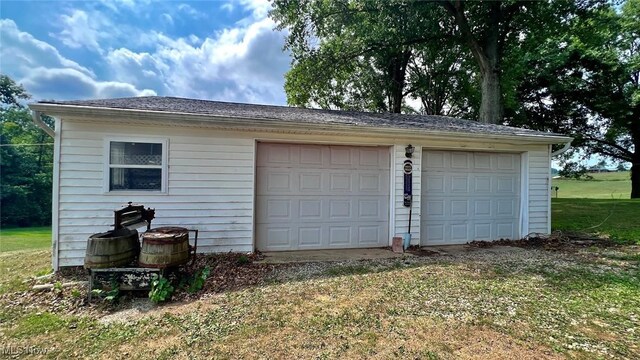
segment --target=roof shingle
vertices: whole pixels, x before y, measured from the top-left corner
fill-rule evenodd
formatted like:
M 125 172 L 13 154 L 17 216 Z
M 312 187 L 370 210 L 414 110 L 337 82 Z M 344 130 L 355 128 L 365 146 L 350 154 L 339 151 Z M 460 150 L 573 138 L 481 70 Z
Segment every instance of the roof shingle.
M 383 113 L 313 109 L 281 106 L 261 105 L 236 103 L 169 97 L 150 96 L 152 97 L 141 97 L 89 100 L 59 101 L 42 101 L 38 104 L 68 105 L 95 108 L 138 110 L 207 115 L 252 121 L 250 119 L 269 120 L 296 123 L 348 125 L 381 128 L 411 129 L 422 130 L 500 135 L 539 136 L 563 136 L 565 135 L 537 131 L 500 125 L 487 124 L 444 116 Z

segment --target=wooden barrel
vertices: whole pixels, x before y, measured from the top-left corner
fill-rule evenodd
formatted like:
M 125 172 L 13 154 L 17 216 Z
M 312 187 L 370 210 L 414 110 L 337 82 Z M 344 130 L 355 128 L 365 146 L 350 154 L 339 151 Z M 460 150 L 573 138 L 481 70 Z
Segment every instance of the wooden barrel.
M 187 229 L 179 227 L 160 227 L 145 232 L 142 236 L 142 245 L 139 260 L 140 267 L 155 268 L 166 268 L 181 265 L 187 263 L 189 259 L 189 234 Z
M 124 228 L 118 230 L 95 234 L 91 235 L 88 240 L 85 258 L 85 268 L 89 269 L 100 268 L 120 267 L 128 265 L 134 262 L 139 253 L 140 245 L 137 231 Z

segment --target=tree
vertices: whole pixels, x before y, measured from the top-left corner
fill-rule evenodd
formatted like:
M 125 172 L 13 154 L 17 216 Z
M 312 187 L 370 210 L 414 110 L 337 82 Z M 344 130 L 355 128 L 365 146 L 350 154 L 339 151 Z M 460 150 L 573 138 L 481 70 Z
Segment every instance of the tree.
M 30 97 L 21 85 L 17 84 L 7 76 L 0 75 L 0 90 L 2 105 L 0 109 L 0 162 L 0 225 L 5 226 L 23 226 L 44 225 L 50 223 L 51 213 L 51 189 L 53 154 L 52 139 L 33 124 L 28 110 L 20 102 Z M 43 116 L 44 121 L 52 126 L 52 119 Z
M 426 111 L 430 113 L 444 111 L 444 99 L 425 98 L 434 92 L 446 99 L 449 92 L 435 87 L 431 91 L 420 85 L 426 81 L 436 79 L 439 84 L 448 83 L 458 69 L 451 65 L 463 55 L 445 42 L 456 41 L 451 32 L 452 22 L 441 7 L 435 3 L 394 0 L 386 2 L 374 1 L 353 2 L 344 0 L 334 1 L 309 0 L 305 1 L 276 0 L 271 15 L 281 29 L 287 28 L 289 32 L 285 45 L 292 53 L 292 67 L 286 76 L 285 89 L 291 105 L 398 113 L 407 108 L 405 102 L 407 96 L 424 99 L 423 104 Z
M 549 39 L 538 49 L 539 57 L 529 59 L 525 68 L 529 69 L 518 90 L 522 106 L 514 114 L 512 120 L 514 124 L 526 123 L 529 127 L 552 130 L 574 136 L 574 151 L 583 151 L 587 156 L 598 154 L 618 162 L 631 162 L 632 198 L 640 198 L 640 0 L 628 0 L 619 10 L 609 4 L 589 9 L 570 21 L 571 31 Z
M 285 46 L 293 55 L 292 67 L 286 78 L 286 90 L 289 104 L 301 106 L 398 112 L 403 110 L 403 101 L 407 96 L 421 101 L 424 112 L 431 114 L 471 115 L 486 123 L 502 123 L 504 102 L 512 100 L 504 95 L 512 95 L 511 87 L 515 82 L 504 81 L 504 59 L 510 48 L 519 46 L 523 41 L 538 40 L 545 34 L 557 29 L 578 5 L 567 2 L 521 1 L 506 0 L 466 2 L 460 1 L 410 1 L 406 0 L 372 1 L 275 0 L 271 15 L 280 28 L 289 30 Z M 536 30 L 535 36 L 526 36 L 530 27 Z

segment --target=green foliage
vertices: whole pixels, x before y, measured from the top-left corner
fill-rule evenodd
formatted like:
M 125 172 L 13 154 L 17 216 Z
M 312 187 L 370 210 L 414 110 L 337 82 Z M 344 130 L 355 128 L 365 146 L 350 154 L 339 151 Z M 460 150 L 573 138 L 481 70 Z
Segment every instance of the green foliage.
M 76 288 L 72 289 L 70 294 L 71 294 L 72 297 L 77 299 L 81 297 L 82 297 L 82 293 Z
M 202 289 L 204 285 L 206 280 L 210 274 L 211 270 L 209 267 L 206 267 L 197 271 L 196 271 L 193 277 L 190 281 L 187 289 L 188 293 L 192 294 L 196 293 Z
M 53 285 L 53 291 L 58 294 L 61 294 L 63 290 L 63 287 L 61 282 L 60 281 L 56 281 Z
M 151 283 L 151 289 L 148 296 L 150 300 L 157 304 L 158 303 L 164 302 L 170 299 L 174 291 L 174 287 L 173 287 L 168 279 L 162 276 L 155 276 Z
M 637 179 L 632 188 L 632 197 L 640 197 L 640 100 L 640 24 L 640 0 L 628 0 L 620 7 L 608 2 L 584 9 L 566 21 L 563 30 L 547 37 L 534 48 L 524 49 L 514 52 L 513 57 L 522 59 L 521 66 L 525 74 L 517 86 L 517 103 L 510 113 L 509 123 L 568 134 L 574 137 L 573 148 L 563 158 L 568 163 L 576 156 L 588 157 L 597 154 L 620 163 L 628 162 L 636 166 Z
M 112 304 L 116 303 L 119 299 L 121 295 L 120 289 L 120 285 L 115 279 L 115 277 L 111 277 L 110 290 L 94 289 L 91 290 L 92 294 L 99 297 L 104 300 Z
M 29 111 L 20 104 L 19 100 L 30 97 L 22 87 L 3 74 L 0 78 L 0 99 L 2 103 L 0 109 L 0 152 L 0 225 L 4 227 L 9 226 L 33 226 L 49 224 L 51 217 L 51 202 L 53 147 L 53 139 L 33 124 Z M 44 121 L 52 126 L 52 118 L 43 117 Z
M 21 107 L 20 100 L 25 100 L 31 97 L 25 90 L 22 86 L 18 84 L 12 79 L 6 75 L 0 74 L 0 103 L 4 105 L 10 106 Z
M 423 108 L 410 110 L 429 113 L 459 115 L 468 104 L 468 98 L 456 94 L 467 93 L 472 89 L 473 73 L 467 69 L 468 63 L 459 61 L 467 58 L 459 40 L 451 37 L 452 21 L 441 6 L 433 2 L 379 1 L 348 2 L 344 1 L 312 1 L 302 2 L 287 0 L 274 1 L 274 8 L 271 15 L 281 29 L 289 29 L 286 47 L 291 51 L 293 58 L 292 68 L 286 75 L 285 89 L 290 104 L 300 106 L 316 106 L 349 110 L 364 110 L 378 112 L 400 112 L 408 109 L 405 100 L 409 97 L 420 100 Z
M 251 261 L 246 255 L 243 254 L 238 257 L 237 262 L 238 265 L 246 265 L 252 262 Z

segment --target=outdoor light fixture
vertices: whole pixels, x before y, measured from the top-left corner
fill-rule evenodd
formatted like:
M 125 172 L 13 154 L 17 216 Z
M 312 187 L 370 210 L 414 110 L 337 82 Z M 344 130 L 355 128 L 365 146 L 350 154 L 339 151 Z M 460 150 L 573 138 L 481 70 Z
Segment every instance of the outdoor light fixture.
M 411 158 L 414 151 L 414 147 L 410 144 L 405 148 L 405 155 L 407 158 Z

